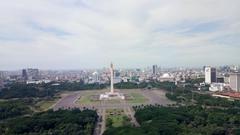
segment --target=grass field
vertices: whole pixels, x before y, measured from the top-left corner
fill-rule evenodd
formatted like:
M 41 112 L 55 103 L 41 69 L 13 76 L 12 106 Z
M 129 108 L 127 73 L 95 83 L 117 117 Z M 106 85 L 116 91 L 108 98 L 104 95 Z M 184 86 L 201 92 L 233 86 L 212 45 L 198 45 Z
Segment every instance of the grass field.
M 99 93 L 103 93 L 104 92 L 94 91 L 88 91 L 86 92 L 81 94 L 81 96 L 77 101 L 78 104 L 95 104 L 100 103 L 100 101 L 96 101 L 92 100 L 92 96 L 96 95 L 94 96 L 101 94 Z M 140 93 L 142 92 L 133 91 L 129 91 L 124 94 L 126 94 L 132 97 L 132 99 L 126 100 L 127 102 L 131 104 L 131 103 L 134 104 L 142 104 L 147 102 L 149 100 Z M 115 100 L 107 100 L 105 101 L 106 103 L 117 104 L 121 103 L 121 100 L 117 99 Z
M 118 127 L 123 126 L 124 121 L 123 117 L 125 116 L 123 115 L 118 115 L 116 116 L 109 116 L 106 118 L 110 118 L 112 121 L 112 126 L 114 127 Z
M 106 111 L 107 115 L 112 114 L 119 114 L 119 115 L 124 113 L 124 110 L 122 109 L 107 109 Z
M 112 123 L 112 127 L 119 127 L 127 124 L 128 123 L 129 123 L 127 116 L 125 115 L 123 110 L 121 109 L 109 109 L 107 110 L 106 111 L 106 115 L 107 121 L 111 121 Z M 108 126 L 107 124 L 106 126 Z
M 120 100 L 116 99 L 112 99 L 114 100 L 110 100 L 106 101 L 107 103 L 116 104 L 120 103 Z
M 148 101 L 148 99 L 144 97 L 144 96 L 139 93 L 130 93 L 130 95 L 134 98 L 131 100 L 127 100 L 128 103 L 146 103 L 144 102 Z
M 95 94 L 93 93 L 86 93 L 86 94 L 80 97 L 77 101 L 77 103 L 84 104 L 98 103 L 100 101 L 93 101 L 91 100 L 91 96 Z
M 37 107 L 35 107 L 37 111 L 45 111 L 49 109 L 50 109 L 50 107 L 56 103 L 58 99 L 56 98 L 57 99 L 45 100 L 38 102 L 35 106 Z

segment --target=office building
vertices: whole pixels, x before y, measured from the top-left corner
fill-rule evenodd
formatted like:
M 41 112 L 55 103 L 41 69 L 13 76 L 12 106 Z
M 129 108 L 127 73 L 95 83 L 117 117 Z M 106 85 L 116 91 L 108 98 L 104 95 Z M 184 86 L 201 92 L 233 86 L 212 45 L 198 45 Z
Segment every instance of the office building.
M 94 83 L 99 82 L 100 78 L 99 73 L 97 72 L 93 72 L 92 74 L 92 78 Z
M 216 68 L 214 68 L 207 66 L 209 67 L 205 67 L 205 83 L 208 84 L 215 83 L 217 81 L 216 72 Z
M 153 75 L 157 75 L 157 65 L 153 65 L 152 73 Z
M 22 78 L 25 80 L 38 80 L 39 78 L 39 70 L 37 69 L 30 68 L 28 69 L 23 69 L 22 72 Z
M 4 72 L 0 71 L 0 79 L 4 79 L 5 75 L 4 77 Z
M 231 73 L 229 79 L 230 77 L 229 81 L 229 84 L 232 90 L 237 91 L 235 92 L 240 92 L 240 73 Z
M 27 74 L 27 70 L 25 69 L 23 69 L 22 72 L 22 79 L 26 81 L 28 78 Z

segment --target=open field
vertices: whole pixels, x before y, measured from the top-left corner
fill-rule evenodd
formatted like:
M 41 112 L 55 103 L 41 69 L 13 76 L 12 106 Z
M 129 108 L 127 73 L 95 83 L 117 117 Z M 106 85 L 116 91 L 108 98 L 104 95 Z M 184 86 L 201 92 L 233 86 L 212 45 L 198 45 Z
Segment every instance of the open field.
M 38 102 L 35 106 L 36 111 L 45 111 L 51 108 L 59 99 L 60 98 L 55 98 L 53 99 L 45 100 Z
M 82 104 L 87 105 L 91 104 L 92 105 L 101 104 L 103 101 L 99 101 L 98 99 L 98 95 L 107 91 L 108 90 L 94 90 L 90 91 L 81 91 L 80 94 L 81 92 L 79 99 L 75 102 L 78 104 Z M 140 90 L 136 89 L 138 90 L 117 90 L 123 93 L 129 97 L 131 98 L 129 99 L 127 99 L 126 102 L 130 104 L 140 104 L 147 103 L 147 101 L 149 101 L 143 94 Z M 110 104 L 118 104 L 122 101 L 115 99 L 117 100 L 107 100 L 103 102 Z
M 76 101 L 79 103 L 86 104 L 97 103 L 100 101 L 95 101 L 91 99 L 93 97 L 90 97 L 94 95 L 94 91 L 93 93 L 87 93 L 84 95 L 80 96 L 78 100 Z
M 124 113 L 124 110 L 122 109 L 108 109 L 107 108 L 106 113 L 110 115 L 116 114 L 120 115 Z
M 141 103 L 145 103 L 149 100 L 140 93 L 138 92 L 133 92 L 129 94 L 132 98 L 131 100 L 127 100 L 128 103 L 139 103 L 140 104 Z
M 123 108 L 127 106 L 133 106 L 145 104 L 155 104 L 166 105 L 176 103 L 166 98 L 165 93 L 167 93 L 163 90 L 152 90 L 134 89 L 128 90 L 130 89 L 118 90 L 117 90 L 131 98 L 124 100 L 105 100 L 99 101 L 98 99 L 98 95 L 107 91 L 109 90 L 104 89 L 106 90 L 84 90 L 64 93 L 64 95 L 60 101 L 55 105 L 54 109 L 63 108 L 75 108 L 73 107 L 82 108 L 87 108 L 91 109 L 94 108 L 99 109 L 104 108 L 106 109 Z
M 124 120 L 124 116 L 126 115 L 116 115 L 112 116 L 107 116 L 107 119 L 111 119 L 112 123 L 113 128 L 114 127 L 118 127 L 123 126 L 123 125 L 125 121 Z
M 127 117 L 124 113 L 124 110 L 122 109 L 107 109 L 106 112 L 106 118 L 107 120 L 105 121 L 111 121 L 113 127 L 119 127 L 123 125 L 124 125 L 129 122 Z M 108 126 L 107 124 L 106 126 Z

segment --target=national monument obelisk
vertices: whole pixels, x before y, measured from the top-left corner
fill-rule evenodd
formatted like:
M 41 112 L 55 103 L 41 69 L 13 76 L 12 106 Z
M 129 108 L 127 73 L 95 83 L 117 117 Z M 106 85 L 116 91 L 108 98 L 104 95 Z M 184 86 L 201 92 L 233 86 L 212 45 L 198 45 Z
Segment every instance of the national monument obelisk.
M 99 99 L 100 100 L 104 100 L 119 99 L 123 99 L 124 101 L 125 97 L 123 93 L 115 92 L 114 89 L 114 70 L 113 65 L 111 62 L 110 69 L 110 92 L 105 92 L 104 94 L 100 94 Z
M 111 91 L 109 92 L 114 93 L 113 79 L 114 73 L 113 64 L 111 63 L 110 67 L 111 81 L 111 87 L 110 85 L 111 89 L 110 87 Z

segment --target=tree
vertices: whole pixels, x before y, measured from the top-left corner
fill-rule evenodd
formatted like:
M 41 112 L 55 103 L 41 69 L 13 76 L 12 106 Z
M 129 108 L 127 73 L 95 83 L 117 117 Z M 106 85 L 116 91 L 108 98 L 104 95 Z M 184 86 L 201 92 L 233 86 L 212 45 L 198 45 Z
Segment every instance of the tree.
M 107 118 L 106 121 L 106 127 L 110 127 L 108 128 L 112 127 L 113 122 L 111 118 Z

